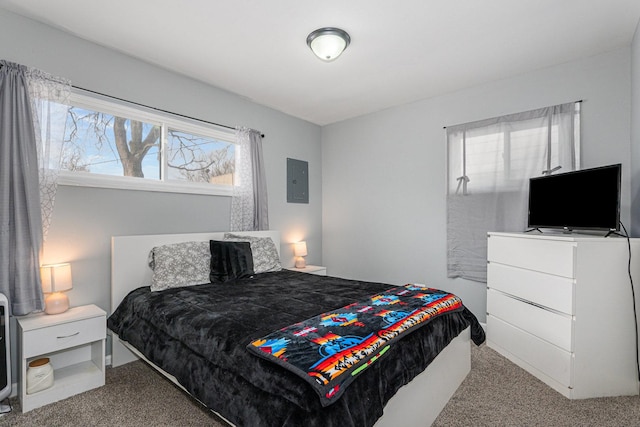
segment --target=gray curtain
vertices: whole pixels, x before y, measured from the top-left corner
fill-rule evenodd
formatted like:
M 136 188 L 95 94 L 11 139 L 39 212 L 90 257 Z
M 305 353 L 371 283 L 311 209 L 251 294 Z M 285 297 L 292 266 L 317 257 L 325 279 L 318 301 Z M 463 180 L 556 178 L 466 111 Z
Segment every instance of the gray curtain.
M 236 158 L 236 166 L 233 193 L 231 207 L 231 231 L 269 230 L 268 214 L 268 204 L 266 178 L 262 149 L 262 134 L 256 130 L 245 128 L 236 129 L 237 145 L 235 154 Z
M 268 204 L 266 178 L 266 174 L 263 156 L 262 145 L 262 137 L 260 133 L 256 131 L 250 132 L 252 159 L 254 204 L 255 208 L 254 217 L 253 221 L 255 230 L 269 230 L 268 209 Z
M 68 96 L 70 86 L 68 82 L 52 78 L 46 73 L 22 65 L 0 60 L 0 291 L 10 300 L 12 315 L 22 315 L 43 309 L 44 305 L 39 266 L 39 262 L 44 236 L 42 211 L 46 213 L 46 224 L 50 220 L 55 190 L 49 171 L 57 167 L 54 152 L 60 152 L 50 143 L 56 130 L 64 129 L 64 124 L 50 122 L 49 106 L 55 105 L 58 110 L 63 110 L 58 103 L 48 99 L 49 95 L 64 99 Z M 53 82 L 53 86 L 48 85 L 48 81 Z

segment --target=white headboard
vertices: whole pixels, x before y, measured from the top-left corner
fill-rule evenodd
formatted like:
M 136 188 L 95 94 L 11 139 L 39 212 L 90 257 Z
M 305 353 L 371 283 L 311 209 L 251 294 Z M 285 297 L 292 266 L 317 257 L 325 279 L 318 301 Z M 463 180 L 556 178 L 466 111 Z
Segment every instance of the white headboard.
M 192 241 L 223 240 L 225 232 L 210 232 L 202 233 L 120 236 L 112 236 L 111 257 L 111 314 L 128 293 L 136 288 L 150 284 L 152 272 L 147 263 L 149 253 L 153 247 L 168 244 Z M 235 234 L 262 237 L 271 237 L 280 255 L 280 231 L 266 231 L 232 232 Z
M 223 240 L 225 232 L 209 232 L 201 233 L 121 236 L 113 236 L 111 243 L 111 301 L 110 314 L 114 311 L 127 294 L 138 287 L 150 285 L 152 273 L 147 261 L 149 253 L 153 247 L 168 244 L 192 241 Z M 114 333 L 112 345 L 112 366 L 117 366 L 135 360 L 133 353 L 124 348 Z M 271 237 L 280 255 L 280 231 L 264 231 L 232 232 L 235 234 L 262 237 Z

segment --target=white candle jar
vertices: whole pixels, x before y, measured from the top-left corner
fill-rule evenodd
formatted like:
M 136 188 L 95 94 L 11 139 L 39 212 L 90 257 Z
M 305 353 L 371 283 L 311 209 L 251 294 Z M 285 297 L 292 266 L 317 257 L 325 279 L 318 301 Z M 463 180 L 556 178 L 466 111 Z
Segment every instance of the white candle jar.
M 53 368 L 50 363 L 49 358 L 41 358 L 29 362 L 26 378 L 26 394 L 32 394 L 44 390 L 52 386 L 54 382 L 54 377 Z

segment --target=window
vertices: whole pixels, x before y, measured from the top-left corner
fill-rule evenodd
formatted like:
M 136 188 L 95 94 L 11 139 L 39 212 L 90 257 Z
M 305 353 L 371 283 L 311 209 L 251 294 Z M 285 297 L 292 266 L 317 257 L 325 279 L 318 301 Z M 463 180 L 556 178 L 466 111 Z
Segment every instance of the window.
M 549 122 L 546 111 L 530 116 L 525 113 L 521 118 L 508 120 L 505 116 L 499 123 L 472 123 L 462 130 L 448 130 L 449 158 L 449 193 L 465 194 L 491 192 L 497 189 L 508 190 L 519 190 L 524 182 L 528 183 L 530 177 L 542 174 L 571 171 L 578 167 L 579 155 L 579 103 L 577 103 L 575 113 L 559 115 Z M 568 143 L 567 132 L 573 132 L 573 136 Z
M 227 185 L 233 185 L 233 178 L 235 166 L 235 145 L 205 136 L 197 135 L 175 129 L 169 128 L 168 133 L 167 155 L 168 179 L 193 182 L 212 183 Z
M 524 231 L 527 223 L 528 191 L 529 178 L 556 172 L 568 172 L 579 168 L 580 150 L 580 103 L 569 103 L 456 126 L 447 127 L 448 162 L 447 183 L 447 248 L 448 276 L 486 282 L 487 231 Z
M 195 121 L 162 114 L 139 107 L 121 104 L 110 100 L 73 93 L 68 114 L 62 155 L 60 184 L 79 185 L 143 190 L 230 195 L 234 183 L 235 161 L 235 132 Z

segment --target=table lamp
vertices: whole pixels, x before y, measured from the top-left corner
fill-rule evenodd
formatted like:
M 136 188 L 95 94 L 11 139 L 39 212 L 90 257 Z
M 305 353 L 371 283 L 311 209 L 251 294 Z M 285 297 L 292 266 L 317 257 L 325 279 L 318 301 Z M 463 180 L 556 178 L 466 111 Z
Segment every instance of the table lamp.
M 71 267 L 69 263 L 63 263 L 59 264 L 45 265 L 41 267 L 41 276 L 43 292 L 48 295 L 45 298 L 45 313 L 50 314 L 57 314 L 65 312 L 69 307 L 69 300 L 64 291 L 72 289 L 72 282 Z
M 305 241 L 301 241 L 294 244 L 294 256 L 296 257 L 295 262 L 295 268 L 306 268 L 306 263 L 304 257 L 307 256 L 307 247 Z

